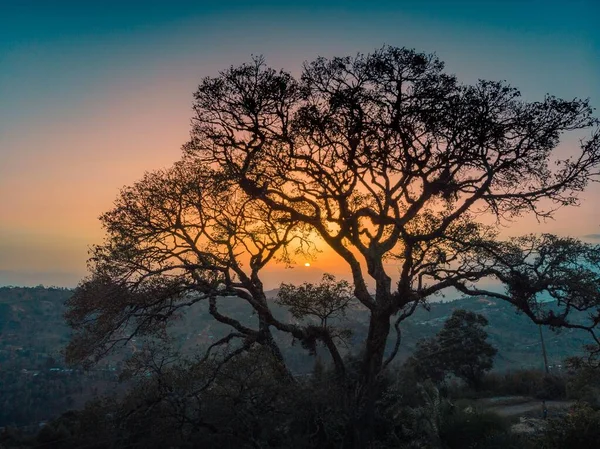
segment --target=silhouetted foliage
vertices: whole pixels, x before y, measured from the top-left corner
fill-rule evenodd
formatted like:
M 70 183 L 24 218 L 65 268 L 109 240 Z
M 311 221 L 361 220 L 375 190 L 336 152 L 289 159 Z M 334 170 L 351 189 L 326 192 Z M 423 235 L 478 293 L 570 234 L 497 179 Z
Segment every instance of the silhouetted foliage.
M 417 382 L 409 386 L 415 393 L 409 402 L 404 395 L 407 386 L 404 378 L 391 374 L 378 381 L 371 417 L 353 415 L 357 410 L 353 402 L 359 398 L 356 388 L 361 369 L 351 369 L 361 361 L 348 359 L 348 377 L 341 383 L 335 372 L 326 370 L 321 378 L 310 378 L 289 382 L 282 378 L 275 359 L 266 349 L 259 349 L 246 352 L 225 365 L 209 360 L 190 360 L 162 365 L 147 364 L 156 368 L 139 377 L 139 384 L 120 401 L 108 400 L 90 402 L 84 410 L 66 413 L 43 427 L 33 439 L 16 434 L 7 447 L 46 447 L 65 448 L 91 447 L 99 449 L 139 447 L 154 448 L 172 447 L 241 448 L 273 447 L 284 448 L 343 448 L 362 435 L 365 421 L 371 419 L 376 431 L 369 445 L 375 448 L 398 447 L 421 447 L 444 448 L 454 441 L 446 433 L 462 416 L 437 390 L 431 382 Z M 479 415 L 470 415 L 473 419 L 463 425 L 472 430 L 471 443 L 496 433 L 496 428 L 487 422 L 504 422 L 498 418 L 485 421 L 475 419 Z
M 595 411 L 587 405 L 578 405 L 566 415 L 563 417 L 549 420 L 548 426 L 541 437 L 536 441 L 537 447 L 541 447 L 545 449 L 559 449 L 571 447 L 590 449 L 596 448 L 600 439 L 600 411 Z
M 420 340 L 417 344 L 415 352 L 406 362 L 408 368 L 414 370 L 417 375 L 430 379 L 439 385 L 445 380 L 448 374 L 448 370 L 444 362 L 439 359 L 442 351 L 434 336 L 430 338 Z
M 316 285 L 307 283 L 297 286 L 290 284 L 282 284 L 280 288 L 276 302 L 280 305 L 287 307 L 294 318 L 299 319 L 309 319 L 317 320 L 317 324 L 314 328 L 309 325 L 306 329 L 307 334 L 312 331 L 315 339 L 311 342 L 307 337 L 303 341 L 303 345 L 313 353 L 316 351 L 316 341 L 321 340 L 328 349 L 339 374 L 343 375 L 345 369 L 344 363 L 335 343 L 337 341 L 343 341 L 351 336 L 351 330 L 339 326 L 339 319 L 345 315 L 346 309 L 353 300 L 350 284 L 345 281 L 336 281 L 332 275 L 325 274 L 320 284 Z
M 464 310 L 455 310 L 436 336 L 441 352 L 440 358 L 444 360 L 448 371 L 464 381 L 471 387 L 478 388 L 481 384 L 484 374 L 494 366 L 494 356 L 499 351 L 486 341 L 488 336 L 483 328 L 489 324 L 484 316 Z
M 600 410 L 600 365 L 599 367 L 596 353 L 593 358 L 575 357 L 570 358 L 565 362 L 570 375 L 566 388 L 567 396 L 571 399 L 575 399 L 585 403 L 596 410 Z
M 503 373 L 495 372 L 486 374 L 477 392 L 471 392 L 461 388 L 452 395 L 465 396 L 474 393 L 478 395 L 493 396 L 518 396 L 531 397 L 543 400 L 563 400 L 567 398 L 567 383 L 570 379 L 566 372 L 562 372 L 554 374 L 548 374 L 541 370 L 515 370 Z
M 443 327 L 434 338 L 419 342 L 411 363 L 415 364 L 417 371 L 440 383 L 449 373 L 465 381 L 470 387 L 479 388 L 483 379 L 484 374 L 493 367 L 493 359 L 497 352 L 496 348 L 486 341 L 488 336 L 483 328 L 489 323 L 484 316 L 468 311 L 459 309 L 454 311 Z
M 440 437 L 443 442 L 445 448 L 452 449 L 473 448 L 488 449 L 493 447 L 490 443 L 496 438 L 509 432 L 510 425 L 508 420 L 488 411 L 475 410 L 468 412 L 461 410 L 457 410 L 445 420 L 440 431 Z

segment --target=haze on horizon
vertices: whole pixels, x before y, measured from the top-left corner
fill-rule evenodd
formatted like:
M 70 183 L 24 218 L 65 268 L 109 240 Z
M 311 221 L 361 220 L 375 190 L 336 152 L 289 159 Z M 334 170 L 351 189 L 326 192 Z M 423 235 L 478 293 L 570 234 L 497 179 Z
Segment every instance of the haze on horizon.
M 563 98 L 590 98 L 592 105 L 600 108 L 600 33 L 594 21 L 600 11 L 597 0 L 561 1 L 353 1 L 256 2 L 146 1 L 142 7 L 110 0 L 105 2 L 43 1 L 22 1 L 0 9 L 0 205 L 0 285 L 46 285 L 73 286 L 86 274 L 87 247 L 103 239 L 97 216 L 109 209 L 120 188 L 137 180 L 146 171 L 168 166 L 179 158 L 180 147 L 188 137 L 192 96 L 201 78 L 250 59 L 252 54 L 263 54 L 271 66 L 299 72 L 305 60 L 371 51 L 385 43 L 435 53 L 462 82 L 470 83 L 480 79 L 504 79 L 520 90 L 526 100 L 542 99 L 546 92 Z M 600 241 L 600 185 L 590 185 L 579 208 L 562 209 L 548 223 L 538 223 L 529 216 L 503 231 L 507 236 L 532 232 L 551 232 Z M 264 272 L 266 287 L 274 288 L 283 280 L 296 282 L 317 280 L 323 272 L 344 275 L 332 254 L 323 252 L 306 267 L 301 259 L 293 270 L 276 267 Z M 559 150 L 565 154 L 577 143 L 577 136 L 570 136 Z

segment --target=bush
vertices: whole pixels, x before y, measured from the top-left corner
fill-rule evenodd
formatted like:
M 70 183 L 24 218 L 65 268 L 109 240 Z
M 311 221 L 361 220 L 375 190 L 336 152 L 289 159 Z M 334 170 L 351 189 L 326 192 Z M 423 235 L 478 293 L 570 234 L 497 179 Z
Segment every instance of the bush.
M 495 433 L 476 443 L 472 448 L 475 449 L 539 449 L 534 439 L 530 435 L 518 434 L 509 431 L 504 433 Z
M 504 373 L 489 373 L 483 380 L 481 391 L 477 392 L 470 389 L 464 386 L 458 386 L 454 385 L 451 389 L 453 397 L 464 397 L 471 398 L 495 396 L 525 396 L 532 397 L 543 400 L 551 400 L 565 399 L 567 396 L 567 377 L 563 375 L 550 374 L 546 375 L 543 371 L 537 370 L 520 370 Z
M 556 375 L 547 375 L 543 378 L 543 382 L 541 388 L 534 396 L 539 399 L 547 400 L 551 400 L 566 399 L 566 394 L 567 378 L 564 376 Z
M 543 389 L 544 375 L 543 371 L 533 370 L 518 370 L 520 371 L 509 372 L 505 373 L 502 379 L 500 388 L 503 395 L 512 395 L 535 396 Z
M 567 384 L 566 389 L 567 397 L 570 399 L 574 399 L 586 403 L 596 410 L 600 410 L 600 371 L 595 367 L 583 364 L 574 368 L 571 373 L 572 374 Z
M 448 449 L 477 448 L 488 448 L 495 439 L 504 440 L 510 429 L 510 424 L 508 420 L 494 413 L 480 410 L 466 408 L 468 409 L 456 409 L 444 419 L 440 428 L 440 439 Z M 506 445 L 502 447 L 506 449 Z
M 580 404 L 569 412 L 566 416 L 549 420 L 547 428 L 539 439 L 538 446 L 547 449 L 561 449 L 572 447 L 580 449 L 593 448 L 597 448 L 600 440 L 600 411 L 593 410 L 590 406 L 584 404 Z

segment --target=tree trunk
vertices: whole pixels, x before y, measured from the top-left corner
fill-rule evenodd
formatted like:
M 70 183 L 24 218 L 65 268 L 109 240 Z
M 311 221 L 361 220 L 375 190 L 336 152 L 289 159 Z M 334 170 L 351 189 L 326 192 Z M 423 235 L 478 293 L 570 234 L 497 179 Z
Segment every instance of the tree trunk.
M 342 379 L 345 375 L 345 369 L 344 362 L 333 340 L 327 331 L 323 337 L 323 341 L 327 348 L 332 358 L 337 376 Z
M 384 353 L 390 329 L 390 314 L 386 311 L 374 309 L 371 314 L 369 326 L 369 331 L 366 342 L 362 365 L 362 378 L 361 382 L 364 387 L 373 383 L 381 371 L 383 363 Z
M 369 330 L 362 362 L 362 369 L 359 394 L 356 400 L 355 409 L 349 422 L 348 431 L 344 447 L 355 449 L 367 447 L 373 439 L 375 428 L 374 416 L 377 391 L 377 379 L 382 370 L 385 347 L 390 329 L 390 313 L 380 307 L 371 311 Z
M 367 258 L 367 262 L 369 274 L 376 282 L 375 301 L 376 305 L 371 311 L 368 336 L 365 347 L 365 352 L 363 357 L 362 376 L 361 382 L 363 387 L 373 384 L 382 369 L 385 349 L 390 329 L 390 323 L 391 311 L 390 307 L 391 293 L 391 279 L 386 273 L 383 267 L 382 258 L 382 254 L 377 251 L 371 251 Z

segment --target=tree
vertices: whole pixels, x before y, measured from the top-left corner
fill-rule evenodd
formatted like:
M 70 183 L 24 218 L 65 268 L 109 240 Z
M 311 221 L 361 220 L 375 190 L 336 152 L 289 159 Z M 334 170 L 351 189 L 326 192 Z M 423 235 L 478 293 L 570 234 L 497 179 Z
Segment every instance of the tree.
M 338 325 L 332 325 L 331 321 L 338 322 L 344 316 L 347 308 L 353 299 L 350 284 L 345 281 L 336 281 L 335 277 L 329 274 L 324 274 L 321 283 L 317 285 L 307 283 L 297 286 L 290 284 L 282 284 L 278 293 L 278 297 L 276 301 L 279 305 L 286 306 L 294 318 L 301 320 L 305 319 L 316 320 L 318 324 L 316 327 L 309 321 L 305 329 L 306 334 L 313 332 L 315 336 L 314 342 L 305 337 L 303 344 L 314 353 L 316 340 L 320 338 L 328 349 L 339 375 L 343 375 L 345 371 L 344 362 L 335 343 L 336 341 L 342 341 L 351 335 L 349 330 L 342 328 Z
M 283 322 L 274 317 L 264 293 L 260 272 L 274 259 L 290 262 L 296 252 L 311 252 L 317 239 L 341 256 L 352 278 L 353 294 L 370 314 L 369 329 L 362 353 L 360 390 L 366 397 L 389 360 L 384 357 L 393 317 L 399 345 L 401 322 L 429 298 L 452 286 L 465 294 L 486 294 L 509 301 L 539 324 L 582 328 L 592 332 L 600 320 L 598 271 L 600 248 L 569 238 L 528 236 L 501 241 L 496 227 L 483 224 L 491 216 L 501 225 L 528 213 L 540 218 L 551 217 L 555 208 L 577 204 L 577 195 L 597 176 L 600 163 L 600 124 L 587 100 L 563 100 L 550 96 L 536 102 L 521 101 L 519 91 L 503 82 L 480 81 L 474 85 L 461 85 L 435 56 L 387 46 L 369 54 L 352 57 L 320 58 L 305 64 L 300 78 L 267 67 L 262 57 L 203 79 L 195 95 L 191 139 L 184 147 L 184 157 L 170 169 L 148 174 L 140 182 L 123 190 L 113 209 L 100 218 L 107 233 L 106 241 L 92 250 L 90 273 L 68 303 L 67 319 L 76 332 L 67 354 L 72 361 L 101 355 L 139 332 L 159 336 L 169 321 L 197 301 L 207 301 L 214 319 L 232 326 L 232 332 L 209 350 L 229 344 L 228 358 L 259 344 L 267 348 L 285 365 L 270 329 L 289 333 L 299 340 L 315 339 L 303 325 Z M 256 326 L 251 328 L 221 313 L 218 306 L 224 295 L 235 296 L 256 310 Z M 554 153 L 564 133 L 571 131 L 592 131 L 575 154 L 564 160 Z M 506 292 L 485 291 L 476 282 L 490 277 L 506 285 Z M 562 309 L 557 315 L 539 306 L 539 294 L 546 292 Z M 590 322 L 576 324 L 569 319 L 571 309 L 589 310 Z M 400 266 L 398 274 L 389 269 L 389 260 Z M 319 342 L 327 338 L 327 330 L 320 329 Z
M 417 342 L 415 353 L 406 361 L 406 366 L 409 370 L 413 370 L 418 377 L 429 379 L 439 385 L 444 381 L 448 373 L 448 368 L 445 363 L 441 361 L 440 357 L 442 350 L 436 338 L 423 338 Z
M 446 359 L 446 365 L 451 373 L 462 379 L 469 385 L 475 388 L 479 387 L 484 374 L 493 367 L 493 360 L 497 352 L 496 348 L 486 341 L 488 336 L 484 328 L 489 322 L 484 316 L 465 310 L 455 310 L 450 318 L 445 322 L 444 326 L 436 336 L 443 353 L 442 358 Z
M 485 372 L 490 370 L 493 366 L 493 360 L 498 350 L 486 341 L 488 336 L 484 328 L 488 324 L 488 320 L 482 315 L 469 311 L 459 309 L 453 311 L 452 315 L 445 323 L 443 327 L 434 338 L 425 340 L 418 343 L 417 350 L 413 357 L 415 365 L 427 376 L 436 381 L 441 381 L 450 373 L 463 380 L 471 387 L 478 388 Z
M 566 394 L 569 399 L 574 399 L 588 404 L 596 410 L 600 410 L 600 378 L 598 375 L 600 371 L 600 366 L 598 356 L 599 355 L 597 346 L 587 348 L 589 352 L 585 358 L 580 356 L 567 358 L 564 362 L 569 374 L 568 380 L 566 386 Z
M 542 447 L 550 449 L 568 447 L 575 447 L 590 448 L 595 447 L 600 436 L 600 411 L 596 411 L 586 404 L 577 404 L 566 415 L 548 420 L 548 424 L 542 435 L 539 436 L 535 442 L 537 447 Z

